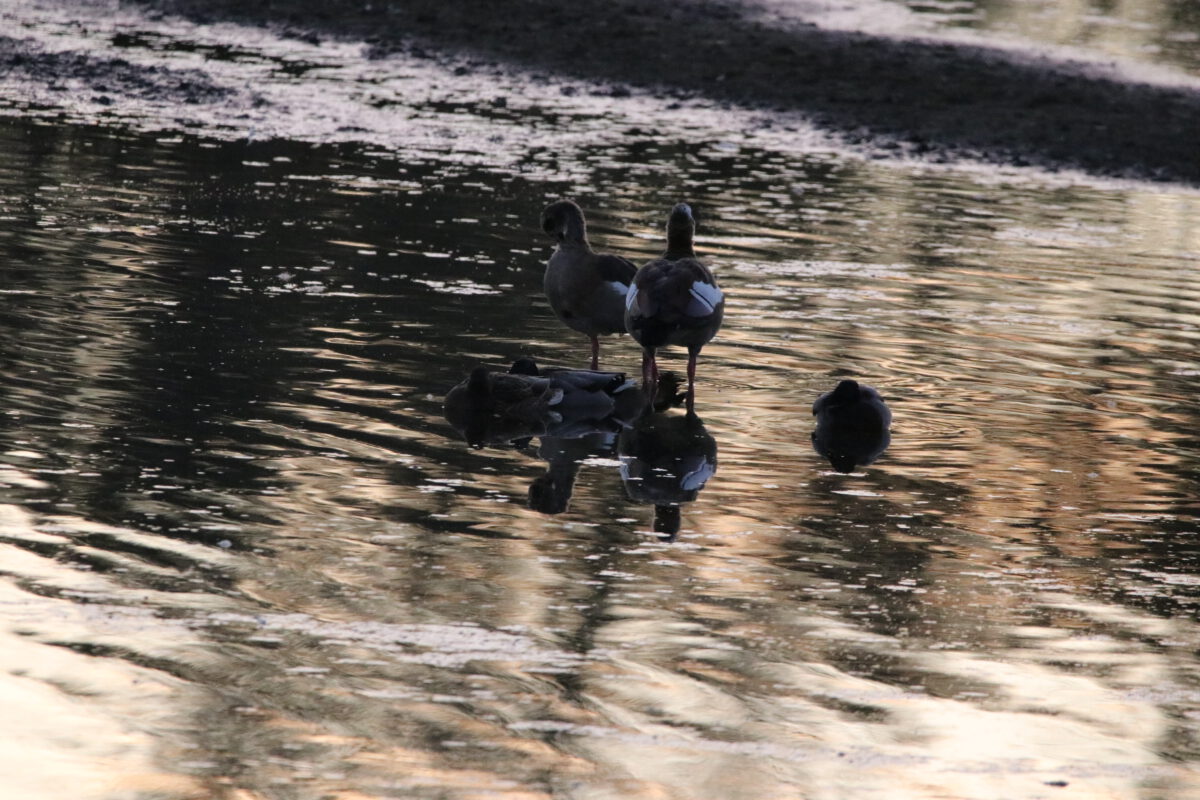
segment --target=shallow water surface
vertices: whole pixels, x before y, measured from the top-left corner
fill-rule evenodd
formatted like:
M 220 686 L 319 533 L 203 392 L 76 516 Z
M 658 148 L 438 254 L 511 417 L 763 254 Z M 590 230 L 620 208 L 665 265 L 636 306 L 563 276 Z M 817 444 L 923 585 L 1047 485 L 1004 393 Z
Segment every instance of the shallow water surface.
M 1 769 L 18 797 L 48 798 L 1188 798 L 1199 794 L 1200 679 L 1197 661 L 1200 293 L 1195 285 L 1200 199 L 1180 189 L 1087 186 L 772 153 L 729 141 L 632 140 L 581 151 L 570 180 L 551 180 L 536 163 L 502 169 L 402 158 L 368 147 L 141 134 L 11 118 L 0 123 L 0 631 Z M 587 340 L 558 326 L 540 294 L 548 243 L 537 226 L 542 205 L 567 194 L 589 210 L 593 242 L 641 261 L 659 252 L 666 211 L 681 198 L 697 207 L 700 252 L 715 268 L 729 299 L 724 329 L 701 355 L 697 410 L 716 471 L 678 510 L 680 533 L 664 538 L 612 435 L 471 449 L 442 416 L 442 396 L 478 362 L 502 366 L 525 354 L 548 364 L 584 366 Z M 812 451 L 812 400 L 846 376 L 877 386 L 894 413 L 892 444 L 872 466 L 842 475 Z M 552 472 L 574 487 L 566 511 L 546 515 L 527 507 L 529 485 Z M 636 373 L 640 355 L 628 339 L 604 341 L 602 364 Z
M 974 29 L 994 34 L 999 33 L 1046 44 L 1074 46 L 1112 58 L 1168 66 L 1194 76 L 1200 74 L 1200 6 L 1190 0 L 1129 0 L 1119 3 L 1096 2 L 1060 3 L 1043 0 L 905 0 L 903 4 L 926 20 L 932 20 L 942 27 Z

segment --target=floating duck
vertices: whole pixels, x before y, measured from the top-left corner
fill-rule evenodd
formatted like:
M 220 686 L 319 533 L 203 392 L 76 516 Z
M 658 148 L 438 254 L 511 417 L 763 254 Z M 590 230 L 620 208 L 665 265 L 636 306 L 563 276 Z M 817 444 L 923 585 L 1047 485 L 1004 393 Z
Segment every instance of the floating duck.
M 875 461 L 890 444 L 891 412 L 875 389 L 853 380 L 841 380 L 832 391 L 824 393 L 814 402 L 813 413 L 817 419 L 817 428 L 811 433 L 814 449 L 829 460 L 835 470 L 845 473 L 852 472 L 856 466 L 866 466 Z

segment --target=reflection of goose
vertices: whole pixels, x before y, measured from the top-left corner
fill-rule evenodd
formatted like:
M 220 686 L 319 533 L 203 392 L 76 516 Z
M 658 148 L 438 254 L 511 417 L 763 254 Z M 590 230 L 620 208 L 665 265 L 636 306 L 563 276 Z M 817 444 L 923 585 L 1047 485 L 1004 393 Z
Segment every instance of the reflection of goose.
M 558 245 L 548 262 L 544 278 L 544 289 L 552 309 L 561 321 L 569 327 L 588 336 L 592 347 L 591 369 L 598 369 L 599 335 L 624 333 L 626 329 L 624 321 L 624 301 L 637 267 L 633 263 L 618 256 L 594 253 L 588 241 L 583 211 L 571 200 L 562 200 L 549 205 L 542 213 L 542 229 L 557 240 Z
M 657 379 L 656 349 L 666 345 L 684 346 L 688 351 L 688 409 L 694 409 L 694 384 L 697 357 L 701 349 L 716 333 L 723 320 L 724 296 L 710 270 L 696 258 L 693 245 L 695 222 L 691 209 L 687 204 L 681 203 L 673 208 L 667 224 L 668 248 L 663 256 L 642 266 L 637 272 L 626 298 L 625 327 L 643 349 L 643 383 L 650 387 Z
M 596 456 L 609 457 L 614 454 L 618 430 L 630 427 L 645 411 L 647 403 L 643 392 L 625 381 L 611 397 L 611 411 L 602 418 L 578 418 L 551 426 L 548 435 L 541 436 L 537 454 L 547 462 L 546 472 L 533 481 L 528 489 L 528 503 L 530 508 L 545 514 L 558 514 L 567 510 L 581 464 L 585 459 Z M 594 372 L 551 368 L 539 368 L 530 358 L 517 359 L 509 371 L 514 373 L 557 377 L 568 382 L 587 381 Z M 671 372 L 663 372 L 652 408 L 663 411 L 681 403 L 678 376 Z M 595 403 L 597 410 L 605 407 Z
M 680 527 L 680 504 L 694 500 L 716 469 L 717 444 L 698 416 L 691 412 L 684 414 L 648 413 L 619 435 L 617 450 L 621 463 L 621 474 L 627 493 L 633 501 L 655 504 L 655 530 L 672 540 Z
M 813 413 L 817 419 L 817 426 L 812 435 L 813 445 L 817 452 L 828 459 L 836 471 L 849 473 L 857 466 L 870 465 L 890 444 L 891 412 L 875 389 L 852 380 L 843 380 L 831 391 L 821 395 L 813 404 Z
M 445 398 L 444 411 L 447 420 L 465 436 L 469 444 L 475 447 L 539 435 L 571 436 L 573 428 L 578 427 L 584 432 L 595 430 L 600 423 L 620 426 L 618 422 L 606 423 L 617 414 L 624 414 L 626 419 L 632 419 L 644 404 L 641 393 L 633 382 L 620 373 L 579 370 L 539 370 L 532 361 L 525 359 L 515 363 L 511 372 L 493 371 L 484 366 L 476 367 L 466 380 L 452 388 Z
M 532 482 L 528 491 L 528 503 L 530 508 L 545 514 L 558 514 L 567 510 L 581 462 L 593 456 L 611 456 L 617 437 L 613 431 L 594 430 L 583 435 L 575 437 L 543 436 L 538 447 L 538 455 L 547 462 L 546 472 Z

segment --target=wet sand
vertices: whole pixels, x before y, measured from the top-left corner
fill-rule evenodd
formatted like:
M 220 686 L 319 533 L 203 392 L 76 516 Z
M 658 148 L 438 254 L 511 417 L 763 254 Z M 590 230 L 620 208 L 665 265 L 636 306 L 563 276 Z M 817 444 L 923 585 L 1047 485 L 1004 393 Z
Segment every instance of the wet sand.
M 1096 68 L 1051 57 L 930 40 L 898 39 L 791 24 L 770 25 L 739 2 L 622 0 L 601 4 L 565 4 L 548 0 L 515 0 L 511 2 L 416 0 L 401 3 L 282 0 L 259 4 L 235 0 L 126 0 L 139 7 L 205 22 L 234 21 L 268 26 L 309 41 L 331 36 L 369 40 L 380 54 L 399 51 L 436 58 L 445 53 L 475 59 L 480 67 L 501 64 L 608 84 L 617 95 L 628 87 L 653 88 L 669 102 L 671 97 L 702 97 L 745 107 L 800 112 L 854 144 L 868 143 L 884 154 L 915 155 L 934 161 L 974 158 L 1001 164 L 1077 169 L 1100 175 L 1200 184 L 1200 90 L 1125 81 L 1098 74 Z

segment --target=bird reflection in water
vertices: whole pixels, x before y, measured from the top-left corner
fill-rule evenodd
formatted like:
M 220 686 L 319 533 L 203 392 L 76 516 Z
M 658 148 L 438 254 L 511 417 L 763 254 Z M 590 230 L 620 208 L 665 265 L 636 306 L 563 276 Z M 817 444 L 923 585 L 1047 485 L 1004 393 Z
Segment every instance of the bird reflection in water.
M 866 466 L 874 462 L 890 444 L 891 413 L 875 388 L 851 380 L 843 380 L 831 391 L 823 394 L 814 402 L 813 413 L 817 421 L 816 429 L 812 433 L 813 446 L 818 453 L 828 459 L 835 470 L 845 473 L 851 473 L 856 466 Z
M 651 409 L 619 434 L 617 452 L 621 462 L 621 476 L 628 495 L 634 501 L 655 505 L 654 529 L 665 541 L 673 541 L 681 527 L 681 505 L 695 500 L 700 491 L 715 472 L 717 464 L 717 444 L 697 415 L 691 411 L 681 414 Z
M 648 405 L 641 389 L 623 373 L 557 368 L 540 368 L 529 358 L 518 359 L 506 373 L 478 366 L 467 379 L 449 391 L 443 408 L 447 419 L 473 448 L 513 444 L 523 449 L 533 437 L 539 437 L 538 455 L 547 462 L 547 471 L 532 482 L 528 495 L 529 507 L 544 514 L 558 514 L 567 511 L 581 463 L 591 457 L 614 457 L 618 431 L 630 426 Z M 668 405 L 681 400 L 678 379 L 672 375 L 663 385 L 662 402 Z
M 611 457 L 614 453 L 617 436 L 616 432 L 598 430 L 577 437 L 541 436 L 537 452 L 538 456 L 548 463 L 546 471 L 531 483 L 528 492 L 528 504 L 530 508 L 541 513 L 553 515 L 567 512 L 572 495 L 576 478 L 584 460 L 595 457 Z
M 639 419 L 647 413 L 660 412 L 684 404 L 687 396 L 686 390 L 681 389 L 681 379 L 674 372 L 663 372 L 657 385 L 657 394 L 649 405 L 641 388 L 627 398 L 623 397 L 614 406 L 614 413 L 599 421 L 577 421 L 573 435 L 542 435 L 537 454 L 547 462 L 547 471 L 530 485 L 528 497 L 530 508 L 546 514 L 557 514 L 567 511 L 576 476 L 584 459 L 597 457 L 604 458 L 616 455 L 619 431 L 626 431 L 637 426 Z M 588 431 L 586 425 L 595 426 Z M 513 368 L 519 368 L 520 361 Z
M 567 511 L 581 464 L 589 458 L 616 456 L 619 432 L 634 431 L 632 456 L 658 463 L 656 453 L 677 448 L 681 436 L 672 435 L 661 441 L 661 433 L 685 417 L 671 417 L 675 422 L 664 424 L 665 411 L 683 404 L 687 397 L 680 378 L 674 372 L 662 372 L 652 403 L 634 382 L 626 379 L 624 373 L 539 367 L 531 359 L 518 359 L 506 373 L 480 366 L 445 396 L 444 416 L 473 448 L 512 445 L 524 449 L 532 438 L 539 438 L 538 455 L 547 462 L 546 471 L 532 482 L 528 495 L 529 507 L 544 514 L 558 514 Z M 678 501 L 665 494 L 663 515 L 670 516 L 673 503 L 694 499 L 695 493 Z M 691 435 L 698 431 L 711 441 L 698 419 L 692 414 Z M 655 473 L 653 483 L 662 495 L 661 478 Z M 675 505 L 673 528 L 678 530 L 678 511 Z M 715 466 L 715 442 L 710 449 Z M 643 497 L 630 490 L 635 500 Z

